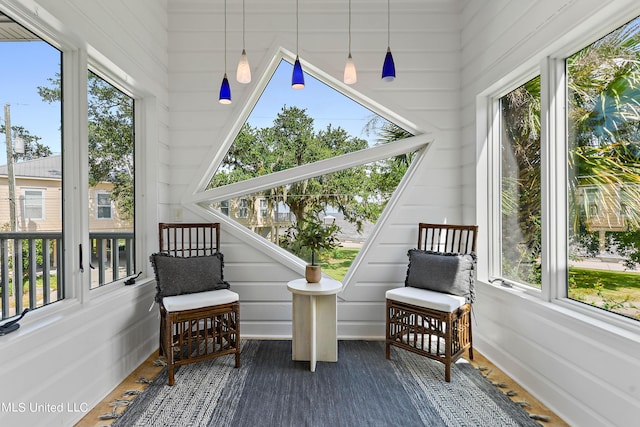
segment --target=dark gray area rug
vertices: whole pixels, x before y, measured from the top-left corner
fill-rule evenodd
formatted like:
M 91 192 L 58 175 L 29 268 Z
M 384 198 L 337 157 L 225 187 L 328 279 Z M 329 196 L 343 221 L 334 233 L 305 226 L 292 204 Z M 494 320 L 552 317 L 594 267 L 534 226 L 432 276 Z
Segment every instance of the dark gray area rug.
M 145 391 L 139 395 L 116 422 L 116 426 L 341 426 L 540 426 L 520 406 L 513 402 L 486 379 L 474 367 L 462 360 L 452 368 L 452 382 L 444 382 L 444 365 L 412 353 L 392 348 L 391 360 L 385 360 L 384 341 L 338 341 L 338 363 L 318 362 L 316 372 L 309 372 L 309 362 L 295 362 L 291 360 L 291 341 L 246 340 L 242 343 L 240 368 L 235 369 L 233 355 L 184 366 L 176 371 L 174 387 L 168 386 L 165 368 Z

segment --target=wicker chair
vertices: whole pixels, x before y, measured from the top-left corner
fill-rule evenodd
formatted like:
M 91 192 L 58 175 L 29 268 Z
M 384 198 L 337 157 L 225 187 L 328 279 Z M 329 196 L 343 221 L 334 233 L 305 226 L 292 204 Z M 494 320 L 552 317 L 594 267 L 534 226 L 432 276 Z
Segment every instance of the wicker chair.
M 451 254 L 463 254 L 468 266 L 462 276 L 470 288 L 470 293 L 467 297 L 443 292 L 449 284 L 441 283 L 442 287 L 437 291 L 417 288 L 408 283 L 412 265 L 410 260 L 410 269 L 407 276 L 407 286 L 386 291 L 386 358 L 389 359 L 391 346 L 410 351 L 445 364 L 445 381 L 451 382 L 451 365 L 468 349 L 470 358 L 473 359 L 471 316 L 471 307 L 474 276 L 477 226 L 465 225 L 444 225 L 419 223 L 418 249 L 424 251 L 422 256 L 438 256 L 451 259 Z M 422 273 L 429 271 L 425 268 Z
M 174 370 L 178 366 L 231 354 L 235 354 L 235 368 L 240 367 L 240 334 L 239 295 L 229 290 L 222 276 L 223 258 L 219 250 L 220 230 L 218 223 L 191 224 L 187 223 L 159 223 L 159 242 L 160 254 L 152 254 L 152 261 L 159 284 L 159 301 L 161 319 L 160 332 L 160 355 L 165 356 L 167 361 L 169 386 L 174 384 Z M 160 280 L 158 269 L 160 262 L 199 262 L 209 259 L 205 262 L 216 262 L 215 267 L 220 276 L 216 279 L 219 286 L 213 286 L 216 290 L 203 290 L 199 292 L 185 293 L 191 284 L 184 281 L 177 286 L 182 290 L 171 296 L 161 296 Z M 172 268 L 174 276 L 190 278 L 194 276 L 193 266 L 176 264 Z M 204 276 L 205 282 L 211 277 L 206 269 L 200 276 Z

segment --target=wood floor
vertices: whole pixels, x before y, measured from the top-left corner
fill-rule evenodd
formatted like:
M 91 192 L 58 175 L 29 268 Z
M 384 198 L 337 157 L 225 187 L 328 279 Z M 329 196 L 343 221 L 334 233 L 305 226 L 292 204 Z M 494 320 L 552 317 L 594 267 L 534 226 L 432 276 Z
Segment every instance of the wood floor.
M 162 370 L 163 366 L 156 366 L 155 363 L 158 359 L 158 354 L 155 352 L 132 373 L 99 404 L 85 415 L 83 419 L 77 423 L 74 427 L 102 427 L 111 425 L 114 421 L 113 415 L 122 413 L 127 406 L 114 404 L 125 400 L 133 400 L 136 396 L 136 392 L 144 390 L 147 386 L 146 382 L 153 379 Z M 474 349 L 474 360 L 470 362 L 482 372 L 489 380 L 506 393 L 513 394 L 510 398 L 523 406 L 526 411 L 544 427 L 568 427 L 569 425 L 552 412 L 483 356 Z

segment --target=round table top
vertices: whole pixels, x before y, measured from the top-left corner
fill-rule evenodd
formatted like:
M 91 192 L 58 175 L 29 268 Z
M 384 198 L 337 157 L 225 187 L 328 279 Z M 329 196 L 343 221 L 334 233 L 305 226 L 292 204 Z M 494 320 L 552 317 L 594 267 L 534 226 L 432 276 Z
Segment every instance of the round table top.
M 334 279 L 323 277 L 319 283 L 308 283 L 304 278 L 292 280 L 288 282 L 287 287 L 290 292 L 298 294 L 311 295 L 327 295 L 336 294 L 342 290 L 342 283 Z

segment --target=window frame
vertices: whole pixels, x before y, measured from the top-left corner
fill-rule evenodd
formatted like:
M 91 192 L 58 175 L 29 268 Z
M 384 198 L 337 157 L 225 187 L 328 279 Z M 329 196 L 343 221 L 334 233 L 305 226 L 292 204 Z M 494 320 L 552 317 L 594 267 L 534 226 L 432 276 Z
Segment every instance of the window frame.
M 95 194 L 95 214 L 97 220 L 113 220 L 113 202 L 111 199 L 110 192 L 106 191 L 96 191 Z M 100 204 L 100 197 L 105 195 L 108 197 L 109 203 L 108 205 L 109 209 L 109 217 L 104 216 L 100 216 L 101 208 L 106 208 L 107 206 L 106 204 Z
M 478 119 L 478 141 L 487 143 L 487 151 L 484 157 L 484 163 L 477 170 L 478 196 L 477 205 L 480 212 L 485 207 L 486 215 L 478 213 L 479 223 L 484 223 L 488 231 L 487 240 L 488 260 L 480 261 L 478 279 L 504 291 L 528 296 L 544 303 L 549 303 L 569 313 L 607 325 L 637 333 L 640 329 L 640 321 L 636 320 L 571 299 L 567 296 L 568 268 L 568 168 L 567 159 L 568 147 L 566 106 L 567 100 L 567 78 L 566 59 L 579 50 L 601 38 L 608 31 L 603 31 L 571 45 L 571 51 L 565 48 L 541 59 L 539 63 L 531 63 L 511 74 L 511 78 L 490 88 L 478 97 L 476 112 Z M 541 162 L 542 248 L 541 258 L 542 268 L 541 289 L 505 280 L 500 277 L 501 210 L 500 205 L 501 185 L 500 154 L 501 123 L 500 98 L 537 75 L 541 78 L 541 130 L 540 153 Z M 626 19 L 610 28 L 609 32 L 630 20 Z M 482 194 L 488 196 L 483 200 Z
M 46 220 L 46 189 L 42 188 L 21 188 L 22 208 L 22 218 L 24 222 L 32 220 L 37 221 L 41 221 Z M 38 192 L 40 196 L 40 200 L 39 207 L 42 214 L 38 217 L 27 217 L 27 192 Z M 35 207 L 35 205 L 32 206 Z
M 237 215 L 236 213 L 237 218 L 242 219 L 248 219 L 249 217 L 249 205 L 250 207 L 249 199 L 245 198 L 240 198 L 238 202 L 237 211 Z

